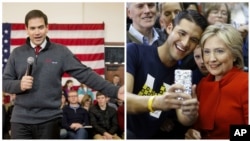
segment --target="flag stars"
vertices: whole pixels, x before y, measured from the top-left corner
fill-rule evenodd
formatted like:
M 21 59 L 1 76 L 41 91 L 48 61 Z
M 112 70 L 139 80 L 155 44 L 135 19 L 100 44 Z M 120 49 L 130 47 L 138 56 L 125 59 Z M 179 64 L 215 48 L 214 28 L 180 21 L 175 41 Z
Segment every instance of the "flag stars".
M 8 59 L 4 59 L 4 62 L 7 63 Z
M 8 53 L 8 49 L 4 49 L 4 53 Z
M 9 34 L 9 31 L 8 30 L 4 30 L 4 31 L 5 34 Z
M 5 66 L 8 61 L 8 60 L 10 53 L 11 49 L 10 51 L 10 47 L 11 39 L 10 41 L 11 36 L 10 38 L 11 34 L 11 24 L 5 23 L 3 23 L 2 26 L 2 74 L 4 69 L 5 69 Z
M 4 41 L 5 45 L 6 44 L 9 42 L 6 38 Z

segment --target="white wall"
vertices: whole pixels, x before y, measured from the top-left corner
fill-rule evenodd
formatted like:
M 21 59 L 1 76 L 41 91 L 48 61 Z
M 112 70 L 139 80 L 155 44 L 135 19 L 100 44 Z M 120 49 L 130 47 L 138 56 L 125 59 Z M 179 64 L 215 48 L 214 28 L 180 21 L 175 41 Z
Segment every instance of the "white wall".
M 98 2 L 93 3 L 61 2 L 47 3 L 35 2 L 33 3 L 29 2 L 25 2 L 20 3 L 16 2 L 2 2 L 2 22 L 17 23 L 24 23 L 24 19 L 27 12 L 33 9 L 39 9 L 43 11 L 48 17 L 49 23 L 100 23 L 105 22 L 105 42 L 124 42 L 125 30 L 125 22 L 124 13 L 125 3 L 121 2 L 117 3 L 105 2 L 107 3 L 96 3 Z

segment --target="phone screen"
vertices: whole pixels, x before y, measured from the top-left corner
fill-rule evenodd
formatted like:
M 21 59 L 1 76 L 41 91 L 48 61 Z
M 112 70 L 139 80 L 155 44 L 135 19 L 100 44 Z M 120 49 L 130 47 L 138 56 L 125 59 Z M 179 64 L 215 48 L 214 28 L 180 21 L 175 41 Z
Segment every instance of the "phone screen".
M 192 72 L 193 71 L 189 70 L 176 69 L 175 72 L 175 84 L 179 84 L 183 85 L 185 89 L 184 92 L 184 93 L 189 94 L 193 93 L 192 92 Z M 183 92 L 180 90 L 176 90 L 176 92 Z

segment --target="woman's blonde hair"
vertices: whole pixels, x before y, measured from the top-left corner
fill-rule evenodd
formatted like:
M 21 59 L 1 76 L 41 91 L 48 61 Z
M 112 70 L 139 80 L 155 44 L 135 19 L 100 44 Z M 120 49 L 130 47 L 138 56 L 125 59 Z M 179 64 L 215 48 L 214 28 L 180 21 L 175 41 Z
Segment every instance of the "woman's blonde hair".
M 218 10 L 222 5 L 226 5 L 225 6 L 227 10 L 227 23 L 228 25 L 231 21 L 231 12 L 227 4 L 225 3 L 205 3 L 204 7 L 205 7 L 204 11 L 204 15 L 206 18 L 207 20 L 208 16 L 212 10 Z
M 211 25 L 207 27 L 205 31 L 203 32 L 202 37 L 200 43 L 201 48 L 202 46 L 202 50 L 204 49 L 204 45 L 206 41 L 208 38 L 216 36 L 217 37 L 225 43 L 225 44 L 231 52 L 235 60 L 233 63 L 233 65 L 241 69 L 245 68 L 244 67 L 243 55 L 242 48 L 243 44 L 243 40 L 241 35 L 232 25 L 228 24 L 214 24 L 216 25 Z
M 90 106 L 92 103 L 92 99 L 90 95 L 86 94 L 85 93 L 81 101 L 81 106 L 84 106 L 86 102 L 90 100 L 91 101 L 90 104 L 91 102 Z

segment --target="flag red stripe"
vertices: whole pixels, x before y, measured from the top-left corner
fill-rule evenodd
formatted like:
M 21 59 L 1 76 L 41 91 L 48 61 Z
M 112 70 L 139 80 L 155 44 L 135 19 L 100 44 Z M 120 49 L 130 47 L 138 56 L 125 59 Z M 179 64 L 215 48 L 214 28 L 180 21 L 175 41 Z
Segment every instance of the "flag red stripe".
M 93 69 L 97 74 L 102 75 L 104 74 L 105 69 L 103 68 L 99 68 L 101 69 Z M 69 74 L 65 73 L 64 72 L 63 77 L 71 77 Z
M 17 46 L 25 44 L 26 40 L 25 38 L 20 38 L 22 39 L 10 39 L 10 44 L 16 46 L 14 45 L 19 45 Z
M 69 45 L 100 45 L 104 44 L 104 38 L 93 38 L 85 39 L 87 38 L 81 39 L 55 39 L 54 38 L 50 40 L 53 42 L 54 42 L 68 46 Z M 11 45 L 21 45 L 25 43 L 26 39 L 22 38 L 20 39 L 11 39 Z
M 52 30 L 102 30 L 104 29 L 104 25 L 103 23 L 101 24 L 59 24 L 61 25 L 53 24 L 49 24 L 49 29 Z
M 81 39 L 57 39 L 54 38 L 50 40 L 53 42 L 54 42 L 66 45 L 99 45 L 104 44 L 104 38 L 91 38 L 85 39 L 87 38 Z
M 25 30 L 25 24 L 11 24 L 11 30 Z
M 100 23 L 102 24 L 49 24 L 49 30 L 103 30 L 104 28 L 104 23 Z M 11 27 L 12 30 L 24 30 L 25 28 L 25 24 L 12 24 Z
M 100 60 L 104 60 L 105 56 L 104 58 L 104 53 L 97 53 L 93 54 L 75 54 L 76 56 L 76 58 L 80 59 L 78 60 L 91 61 Z
M 80 24 L 76 23 L 78 24 L 49 24 L 49 30 L 51 34 L 50 36 L 49 36 L 52 42 L 54 42 L 65 45 L 67 47 L 72 50 L 75 56 L 83 63 L 89 64 L 96 73 L 102 76 L 104 76 L 105 72 L 104 61 L 105 57 L 104 48 L 104 23 L 84 24 Z M 25 24 L 21 23 L 13 23 L 15 24 L 11 24 L 11 30 L 10 32 L 16 35 L 12 35 L 11 39 L 9 39 L 11 49 L 12 48 L 17 47 L 21 45 L 25 44 L 26 40 L 25 33 Z M 65 83 L 65 80 L 73 78 L 70 75 L 65 73 L 62 77 L 62 84 Z M 16 31 L 17 32 L 12 32 L 12 31 Z M 93 49 L 91 48 L 93 45 Z M 103 64 L 101 64 L 102 62 L 103 60 Z M 51 32 L 56 31 L 53 33 Z M 72 34 L 72 36 L 69 35 Z

